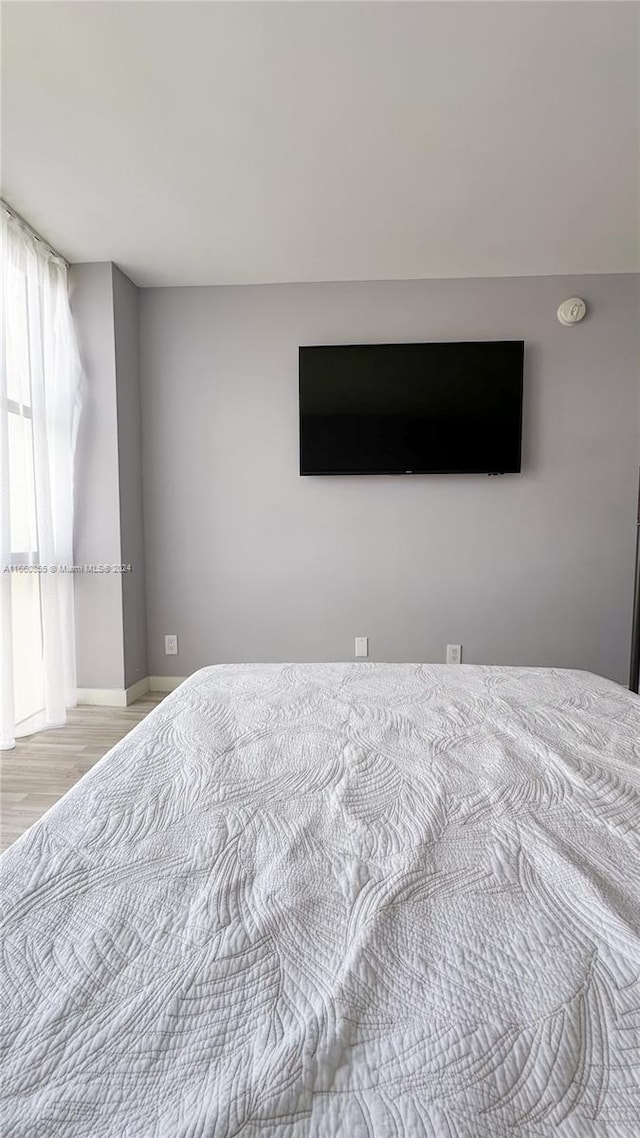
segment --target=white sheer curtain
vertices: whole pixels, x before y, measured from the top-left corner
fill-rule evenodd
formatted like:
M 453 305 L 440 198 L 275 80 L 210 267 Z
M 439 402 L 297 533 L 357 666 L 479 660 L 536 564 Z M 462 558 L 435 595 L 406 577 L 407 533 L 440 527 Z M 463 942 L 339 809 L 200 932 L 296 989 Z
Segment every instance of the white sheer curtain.
M 73 564 L 73 457 L 80 402 L 80 364 L 68 299 L 66 266 L 0 202 L 2 359 L 0 377 L 0 750 L 12 747 L 17 736 L 66 722 L 66 709 L 75 702 L 75 664 L 72 572 L 58 571 Z

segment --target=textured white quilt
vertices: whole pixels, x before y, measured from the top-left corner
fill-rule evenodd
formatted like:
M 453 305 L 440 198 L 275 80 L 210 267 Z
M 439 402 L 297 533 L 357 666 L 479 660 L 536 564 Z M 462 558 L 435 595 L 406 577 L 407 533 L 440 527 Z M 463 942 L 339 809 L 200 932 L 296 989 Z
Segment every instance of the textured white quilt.
M 499 1138 L 505 1136 L 640 1136 L 640 700 L 614 684 L 586 673 L 550 670 L 363 664 L 221 666 L 202 670 L 166 699 L 3 857 L 2 1138 L 270 1138 Z

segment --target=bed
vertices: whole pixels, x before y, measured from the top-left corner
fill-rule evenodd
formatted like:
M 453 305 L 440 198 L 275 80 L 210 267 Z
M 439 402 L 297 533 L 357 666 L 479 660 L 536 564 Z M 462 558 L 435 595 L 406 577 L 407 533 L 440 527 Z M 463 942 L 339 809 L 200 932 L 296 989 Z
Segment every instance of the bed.
M 219 666 L 199 671 L 167 698 L 2 857 L 2 1131 L 4 1138 L 307 1138 L 457 1138 L 638 1136 L 640 1130 L 640 699 L 610 681 L 579 671 L 359 663 Z

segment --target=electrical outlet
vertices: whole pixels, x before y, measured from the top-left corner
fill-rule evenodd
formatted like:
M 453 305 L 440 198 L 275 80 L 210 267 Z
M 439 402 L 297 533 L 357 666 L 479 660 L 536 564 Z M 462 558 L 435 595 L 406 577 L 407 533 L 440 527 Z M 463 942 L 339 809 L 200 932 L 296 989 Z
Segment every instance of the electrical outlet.
M 457 644 L 448 644 L 446 648 L 446 662 L 449 664 L 461 664 L 461 645 Z
M 165 636 L 165 655 L 178 655 L 178 638 L 177 634 L 169 634 Z
M 368 637 L 355 637 L 355 657 L 368 657 Z

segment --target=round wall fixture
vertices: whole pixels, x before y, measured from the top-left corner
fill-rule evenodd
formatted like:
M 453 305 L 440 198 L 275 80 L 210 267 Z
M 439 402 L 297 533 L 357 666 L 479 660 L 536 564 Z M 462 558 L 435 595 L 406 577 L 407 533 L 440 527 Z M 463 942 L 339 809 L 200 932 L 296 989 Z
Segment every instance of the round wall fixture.
M 579 323 L 584 317 L 586 313 L 586 306 L 585 301 L 577 297 L 573 297 L 563 302 L 559 307 L 557 311 L 558 320 L 565 326 L 570 326 Z

